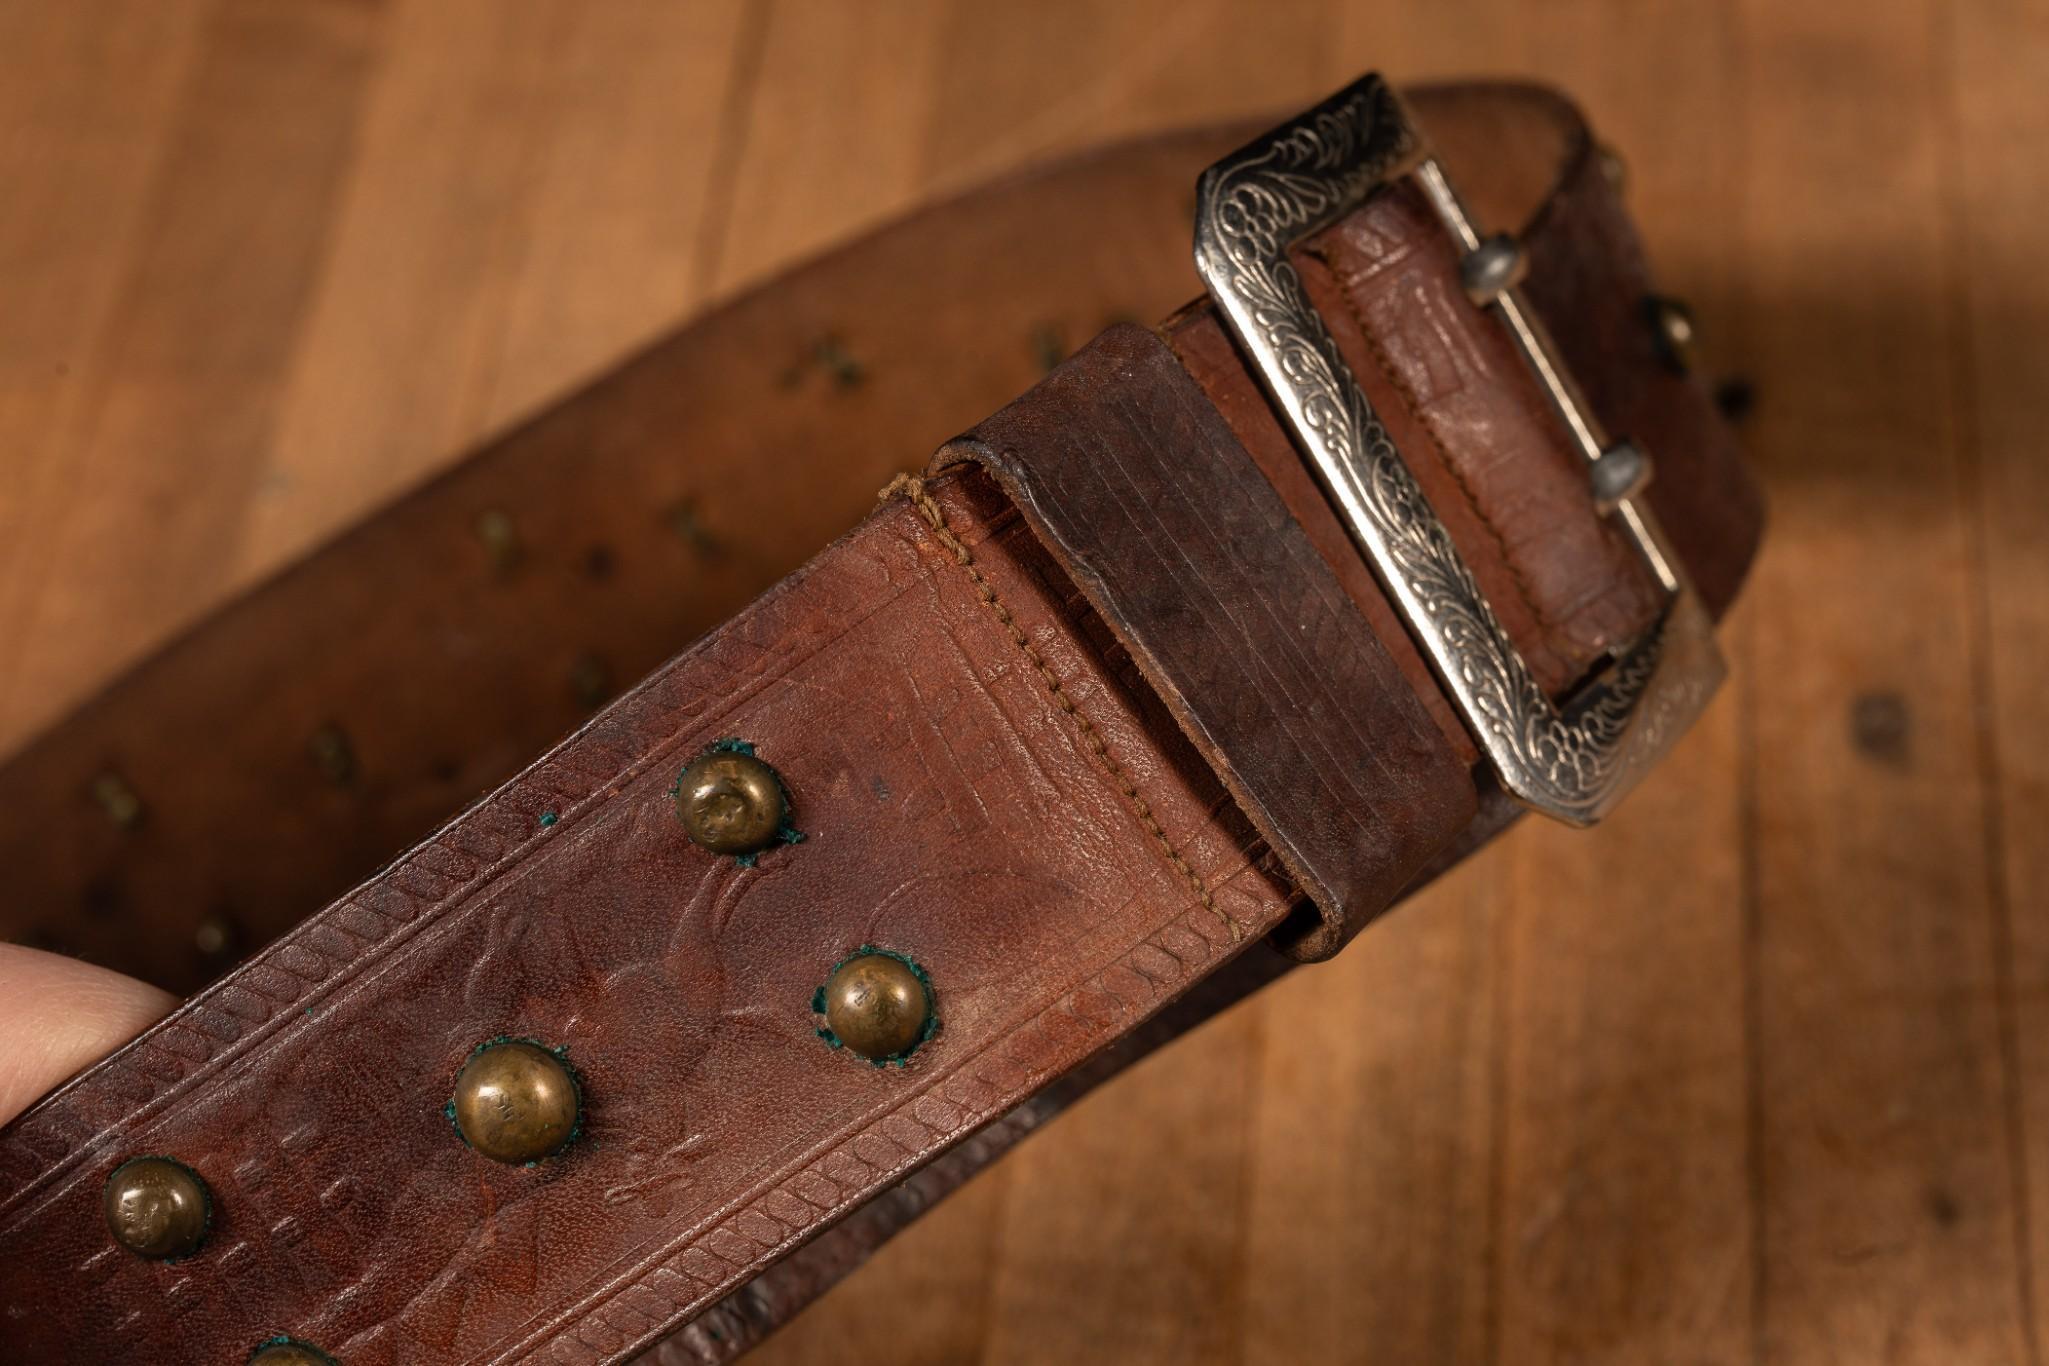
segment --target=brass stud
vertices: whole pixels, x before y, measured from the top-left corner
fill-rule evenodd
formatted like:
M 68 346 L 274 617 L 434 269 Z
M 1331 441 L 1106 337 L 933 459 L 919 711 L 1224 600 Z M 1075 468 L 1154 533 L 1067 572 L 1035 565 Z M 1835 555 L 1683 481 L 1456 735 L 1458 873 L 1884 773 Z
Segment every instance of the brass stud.
M 464 1141 L 482 1156 L 508 1164 L 530 1164 L 558 1152 L 578 1134 L 581 1114 L 581 1092 L 575 1075 L 558 1054 L 529 1040 L 498 1040 L 487 1043 L 474 1052 L 457 1077 L 454 1096 L 445 1109 Z
M 335 1359 L 309 1344 L 293 1339 L 280 1337 L 267 1342 L 249 1357 L 247 1366 L 336 1366 Z
M 817 338 L 797 361 L 785 370 L 780 377 L 781 387 L 788 389 L 798 388 L 813 369 L 823 371 L 837 389 L 852 390 L 863 384 L 868 376 L 867 366 L 855 356 L 840 336 L 829 333 Z
M 203 1243 L 211 1223 L 211 1197 L 205 1182 L 188 1167 L 170 1158 L 155 1155 L 129 1159 L 114 1170 L 103 1191 L 103 1208 L 110 1232 L 117 1243 L 139 1256 L 154 1260 L 173 1260 L 191 1255 Z
M 779 775 L 743 742 L 725 741 L 705 752 L 684 769 L 673 792 L 676 809 L 690 840 L 707 851 L 748 860 L 780 840 L 790 842 L 796 835 L 787 825 L 788 803 Z
M 1041 373 L 1049 373 L 1060 365 L 1071 352 L 1060 327 L 1053 323 L 1042 323 L 1032 329 L 1030 340 L 1033 353 Z
M 859 387 L 867 378 L 867 367 L 850 352 L 841 338 L 829 334 L 819 341 L 815 349 L 816 359 L 832 378 L 835 385 L 843 390 Z
M 814 1009 L 825 1018 L 824 1038 L 876 1064 L 902 1061 L 934 1032 L 935 1022 L 931 989 L 923 970 L 902 955 L 866 946 L 836 968 L 814 998 Z
M 1652 327 L 1654 340 L 1660 357 L 1673 370 L 1684 374 L 1692 368 L 1697 330 L 1691 310 L 1681 301 L 1667 296 L 1651 295 L 1646 298 L 1644 306 Z
M 357 762 L 352 743 L 347 733 L 338 724 L 328 723 L 320 726 L 308 740 L 308 755 L 327 783 L 337 787 L 352 786 L 357 776 Z
M 487 509 L 479 514 L 474 525 L 476 536 L 483 545 L 492 574 L 500 578 L 508 577 L 523 558 L 524 548 L 516 526 L 509 514 L 499 509 Z
M 695 498 L 686 496 L 670 506 L 664 515 L 674 535 L 701 558 L 716 558 L 724 548 L 703 521 Z
M 111 824 L 122 830 L 133 830 L 141 824 L 146 812 L 143 802 L 132 786 L 118 772 L 106 771 L 95 777 L 92 783 L 92 795 Z
M 1602 145 L 1596 148 L 1600 169 L 1612 192 L 1619 195 L 1626 190 L 1628 176 L 1626 162 L 1619 152 L 1611 146 Z
M 217 909 L 204 916 L 194 928 L 194 946 L 203 957 L 213 962 L 223 962 L 235 956 L 242 942 L 240 928 L 233 916 L 225 910 Z

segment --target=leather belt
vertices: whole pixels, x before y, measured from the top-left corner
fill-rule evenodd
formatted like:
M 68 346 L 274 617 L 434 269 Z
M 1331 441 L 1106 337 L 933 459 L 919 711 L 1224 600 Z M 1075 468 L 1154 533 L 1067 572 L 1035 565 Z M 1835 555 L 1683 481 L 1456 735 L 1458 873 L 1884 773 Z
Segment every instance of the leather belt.
M 148 663 L 0 773 L 14 801 L 88 817 L 0 835 L 23 905 L 81 907 L 48 937 L 159 981 L 203 975 L 195 930 L 260 942 L 327 897 L 340 898 L 0 1132 L 0 1315 L 22 1360 L 143 1351 L 163 1360 L 230 1361 L 300 1343 L 343 1361 L 728 1359 L 800 1307 L 904 1221 L 1114 1068 L 1303 959 L 1314 959 L 1508 822 L 1497 742 L 1400 577 L 1377 578 L 1346 497 L 1310 472 L 1242 320 L 1201 301 L 1153 331 L 1117 324 L 889 494 L 859 526 L 673 660 L 655 662 L 830 533 L 896 466 L 906 430 L 944 430 L 1053 342 L 1052 299 L 1092 322 L 1187 280 L 1169 252 L 1192 172 L 1245 136 L 1234 129 L 1102 153 L 926 213 L 696 323 L 261 589 Z M 1411 107 L 1479 220 L 1519 226 L 1526 310 L 1586 414 L 1658 460 L 1649 488 L 1590 486 L 1586 450 L 1487 280 L 1424 183 L 1405 178 L 1306 228 L 1285 262 L 1389 444 L 1554 727 L 1635 688 L 1640 647 L 1673 620 L 1674 581 L 1711 613 L 1726 607 L 1756 546 L 1760 503 L 1710 402 L 1644 319 L 1650 285 L 1637 243 L 1577 114 L 1546 92 L 1500 85 L 1416 91 Z M 210 1193 L 211 1225 L 189 1256 L 153 1262 L 111 1242 L 101 1199 L 122 1162 L 169 1156 Z M 576 1099 L 536 1161 L 493 1162 L 469 1068 L 514 1044 Z M 346 886 L 626 675 L 647 679 L 354 891 Z M 1669 560 L 1646 554 L 1608 504 L 1627 500 Z M 535 1098 L 513 1086 L 493 1102 L 515 1123 Z

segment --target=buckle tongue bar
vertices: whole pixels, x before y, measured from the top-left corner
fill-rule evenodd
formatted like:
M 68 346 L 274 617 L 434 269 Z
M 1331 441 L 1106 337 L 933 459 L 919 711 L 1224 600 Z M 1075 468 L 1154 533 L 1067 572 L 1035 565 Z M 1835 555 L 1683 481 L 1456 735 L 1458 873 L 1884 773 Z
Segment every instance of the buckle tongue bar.
M 1472 301 L 1497 313 L 1540 383 L 1556 413 L 1589 463 L 1589 476 L 1598 508 L 1605 515 L 1617 511 L 1648 483 L 1651 473 L 1650 458 L 1631 441 L 1607 443 L 1598 422 L 1560 361 L 1546 331 L 1517 288 L 1527 266 L 1520 245 L 1504 233 L 1482 238 L 1435 157 L 1426 157 L 1413 172 L 1444 228 L 1463 248 L 1462 271 Z M 1634 541 L 1669 595 L 1680 589 L 1667 558 L 1633 517 L 1624 517 Z
M 1297 443 L 1508 793 L 1532 808 L 1573 824 L 1588 825 L 1610 810 L 1699 714 L 1726 673 L 1707 616 L 1639 493 L 1650 475 L 1649 457 L 1630 441 L 1608 442 L 1517 287 L 1525 262 L 1513 238 L 1481 236 L 1393 89 L 1371 74 L 1208 169 L 1199 183 L 1195 243 L 1196 267 Z M 1500 317 L 1587 461 L 1592 495 L 1618 522 L 1668 593 L 1660 619 L 1563 708 L 1553 705 L 1504 631 L 1315 310 L 1287 253 L 1295 243 L 1351 212 L 1378 188 L 1412 174 L 1461 251 L 1468 296 Z

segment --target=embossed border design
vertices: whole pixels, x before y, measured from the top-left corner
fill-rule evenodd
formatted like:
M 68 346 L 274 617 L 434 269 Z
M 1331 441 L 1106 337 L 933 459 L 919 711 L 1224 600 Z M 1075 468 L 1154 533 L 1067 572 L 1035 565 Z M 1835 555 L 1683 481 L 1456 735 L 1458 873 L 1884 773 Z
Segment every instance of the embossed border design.
M 1366 559 L 1399 609 L 1509 793 L 1528 806 L 1573 824 L 1588 825 L 1605 814 L 1699 714 L 1725 674 L 1706 613 L 1660 545 L 1647 505 L 1624 504 L 1646 554 L 1672 568 L 1676 589 L 1659 621 L 1563 710 L 1553 705 L 1491 610 L 1478 584 L 1372 408 L 1311 301 L 1287 253 L 1292 245 L 1358 206 L 1377 188 L 1415 169 L 1428 156 L 1424 140 L 1394 92 L 1378 75 L 1371 74 L 1208 169 L 1199 183 L 1195 243 L 1196 267 Z
M 455 933 L 477 897 L 560 828 L 593 820 L 714 735 L 741 728 L 735 718 L 797 668 L 897 599 L 865 595 L 866 578 L 847 578 L 828 602 L 806 606 L 801 629 L 783 613 L 813 579 L 814 561 L 407 855 L 17 1120 L 0 1146 L 0 1232 L 23 1238 L 71 1180 L 174 1102 L 216 1082 L 227 1065 L 253 1052 L 307 1048 L 336 995 L 364 991 L 408 946 Z M 1090 1032 L 1112 1040 L 1128 1032 L 1276 923 L 1283 904 L 1252 891 L 1265 877 L 1242 847 L 1193 882 L 1162 866 L 1159 922 L 1133 941 L 1109 947 L 1055 997 L 1009 1017 L 991 1040 L 862 1111 L 806 1151 L 764 1167 L 755 1183 L 667 1237 L 645 1240 L 561 1303 L 504 1328 L 479 1359 L 593 1366 L 641 1351 L 742 1288 L 755 1268 L 796 1249 L 833 1220 L 914 1171 L 938 1149 L 994 1127 L 1043 1085 L 1050 1041 Z M 88 1277 L 128 1255 L 110 1243 L 78 1269 Z M 916 546 L 931 530 L 920 513 L 905 512 L 900 537 Z M 1111 781 L 1077 733 L 1064 733 L 1082 763 Z M 1002 624 L 963 593 L 963 608 L 998 631 Z M 1055 722 L 1069 714 L 1044 690 L 1034 693 Z M 543 810 L 561 813 L 555 828 L 539 823 Z M 916 554 L 953 554 L 936 541 Z

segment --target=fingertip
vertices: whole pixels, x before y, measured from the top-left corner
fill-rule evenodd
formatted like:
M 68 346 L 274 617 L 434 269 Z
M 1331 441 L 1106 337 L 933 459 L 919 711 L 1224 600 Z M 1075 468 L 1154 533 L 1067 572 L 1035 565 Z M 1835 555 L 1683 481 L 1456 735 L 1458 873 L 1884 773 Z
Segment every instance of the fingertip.
M 8 1121 L 46 1092 L 136 1036 L 178 1005 L 176 998 L 148 983 L 71 958 L 15 945 L 0 945 L 0 1124 Z

